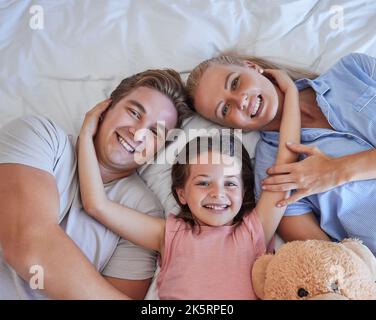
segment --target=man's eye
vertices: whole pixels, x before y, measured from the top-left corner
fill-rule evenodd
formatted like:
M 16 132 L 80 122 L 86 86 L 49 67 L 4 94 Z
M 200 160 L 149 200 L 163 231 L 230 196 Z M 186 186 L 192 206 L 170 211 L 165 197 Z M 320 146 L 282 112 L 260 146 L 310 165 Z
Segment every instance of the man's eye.
M 225 117 L 227 114 L 230 108 L 231 107 L 227 104 L 225 105 L 224 105 L 221 111 L 223 117 Z
M 140 119 L 141 115 L 140 117 L 140 113 L 139 113 L 133 109 L 129 109 L 129 111 L 133 117 L 137 118 L 135 119 Z
M 236 78 L 232 80 L 231 85 L 231 90 L 235 90 L 237 88 L 239 81 L 239 77 L 236 77 Z

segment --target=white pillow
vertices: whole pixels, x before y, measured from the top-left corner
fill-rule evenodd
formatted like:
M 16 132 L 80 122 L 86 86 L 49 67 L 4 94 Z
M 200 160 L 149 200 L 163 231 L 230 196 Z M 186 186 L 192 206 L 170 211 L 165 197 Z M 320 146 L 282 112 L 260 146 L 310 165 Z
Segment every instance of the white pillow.
M 178 214 L 179 208 L 171 192 L 171 167 L 176 155 L 187 142 L 201 133 L 197 130 L 191 130 L 194 129 L 207 129 L 203 131 L 212 132 L 216 130 L 229 129 L 209 121 L 196 114 L 184 121 L 181 129 L 174 132 L 180 131 L 180 134 L 163 150 L 159 154 L 152 164 L 147 164 L 141 167 L 138 171 L 140 175 L 147 185 L 156 195 L 160 201 L 165 211 L 166 216 L 171 213 Z M 257 132 L 242 133 L 242 141 L 252 160 L 255 155 L 255 147 L 259 139 L 259 133 Z M 171 139 L 171 134 L 166 139 Z

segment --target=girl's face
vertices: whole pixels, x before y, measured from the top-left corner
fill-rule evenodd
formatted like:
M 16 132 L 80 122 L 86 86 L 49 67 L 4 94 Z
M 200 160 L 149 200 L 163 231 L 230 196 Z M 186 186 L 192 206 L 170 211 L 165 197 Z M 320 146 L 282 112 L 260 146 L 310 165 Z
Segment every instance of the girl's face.
M 227 127 L 244 129 L 245 130 L 260 130 L 272 121 L 276 116 L 278 109 L 278 97 L 277 92 L 272 82 L 260 72 L 260 68 L 255 65 L 253 67 L 247 66 L 213 64 L 206 69 L 199 83 L 194 99 L 197 112 L 206 118 Z
M 241 208 L 244 195 L 244 188 L 241 173 L 241 162 L 233 157 L 222 155 L 215 151 L 207 153 L 202 153 L 197 160 L 197 164 L 190 164 L 190 173 L 188 179 L 185 184 L 184 188 L 177 189 L 178 196 L 181 203 L 188 206 L 192 214 L 198 221 L 200 225 L 218 226 L 231 225 L 235 216 L 237 215 Z M 222 157 L 221 161 L 212 162 L 219 159 Z

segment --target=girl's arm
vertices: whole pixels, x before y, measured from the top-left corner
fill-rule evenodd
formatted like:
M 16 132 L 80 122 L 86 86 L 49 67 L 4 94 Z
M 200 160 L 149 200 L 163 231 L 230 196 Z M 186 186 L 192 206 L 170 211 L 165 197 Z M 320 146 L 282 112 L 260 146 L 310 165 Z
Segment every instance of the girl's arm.
M 78 165 L 81 196 L 83 205 L 86 212 L 113 231 L 122 237 L 136 244 L 146 248 L 155 250 L 160 252 L 163 247 L 165 220 L 160 218 L 152 217 L 109 200 L 105 193 L 94 146 L 93 137 L 97 129 L 99 118 L 102 113 L 110 104 L 110 100 L 106 100 L 95 107 L 86 114 L 84 122 L 80 132 L 78 143 Z
M 284 95 L 283 111 L 280 129 L 279 146 L 275 164 L 284 164 L 293 162 L 297 160 L 297 155 L 288 149 L 286 145 L 288 143 L 300 143 L 300 134 L 301 124 L 298 91 L 294 83 L 285 72 L 278 70 L 270 70 L 264 70 L 273 76 Z M 266 243 L 269 243 L 275 232 L 285 211 L 286 207 L 276 207 L 277 202 L 285 198 L 289 194 L 286 192 L 275 192 L 263 191 L 256 206 L 256 211 L 262 223 L 264 231 Z

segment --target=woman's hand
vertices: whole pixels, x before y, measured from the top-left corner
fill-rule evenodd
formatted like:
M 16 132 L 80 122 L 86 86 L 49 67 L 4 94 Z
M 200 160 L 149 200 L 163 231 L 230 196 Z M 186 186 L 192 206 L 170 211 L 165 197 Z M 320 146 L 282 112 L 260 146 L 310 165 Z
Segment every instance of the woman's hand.
M 107 99 L 99 103 L 89 111 L 86 114 L 80 132 L 80 136 L 84 134 L 93 137 L 95 134 L 97 130 L 99 121 L 102 114 L 109 106 L 111 102 L 111 99 Z
M 281 91 L 285 93 L 290 90 L 295 89 L 293 90 L 297 90 L 296 86 L 294 82 L 285 71 L 278 69 L 265 69 L 263 74 L 267 74 L 272 76 L 275 80 Z
M 309 156 L 300 162 L 273 166 L 266 171 L 270 176 L 262 181 L 262 189 L 270 191 L 279 191 L 297 190 L 290 197 L 281 201 L 276 205 L 284 206 L 299 200 L 310 195 L 324 192 L 336 186 L 340 185 L 340 167 L 337 162 L 337 158 L 332 158 L 326 155 L 316 147 L 311 147 L 300 144 L 286 144 L 289 149 L 294 152 L 299 154 L 303 153 Z

